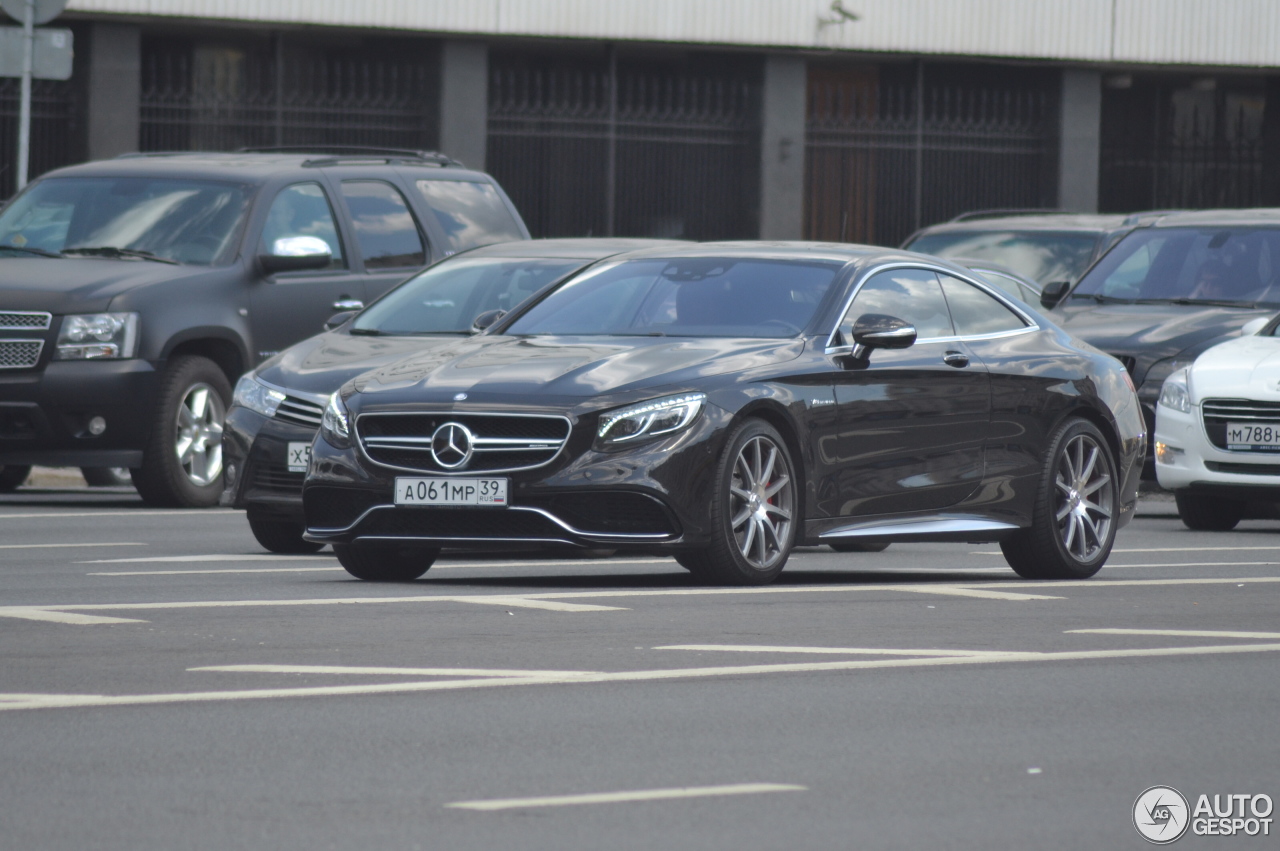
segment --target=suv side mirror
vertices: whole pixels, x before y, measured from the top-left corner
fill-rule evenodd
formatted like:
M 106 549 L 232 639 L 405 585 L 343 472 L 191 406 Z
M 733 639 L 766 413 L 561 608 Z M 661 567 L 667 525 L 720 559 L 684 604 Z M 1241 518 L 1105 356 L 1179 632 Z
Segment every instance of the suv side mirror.
M 308 236 L 294 236 L 278 239 L 272 244 L 270 253 L 258 256 L 262 267 L 268 274 L 291 271 L 318 270 L 327 267 L 333 259 L 328 243 L 318 237 Z
M 1046 284 L 1042 290 L 1040 297 L 1040 302 L 1043 307 L 1047 309 L 1051 309 L 1058 305 L 1066 295 L 1071 285 L 1071 281 L 1056 281 Z
M 495 309 L 480 313 L 473 321 L 471 328 L 471 333 L 476 334 L 483 332 L 497 322 L 501 318 L 506 315 L 507 311 L 500 309 Z

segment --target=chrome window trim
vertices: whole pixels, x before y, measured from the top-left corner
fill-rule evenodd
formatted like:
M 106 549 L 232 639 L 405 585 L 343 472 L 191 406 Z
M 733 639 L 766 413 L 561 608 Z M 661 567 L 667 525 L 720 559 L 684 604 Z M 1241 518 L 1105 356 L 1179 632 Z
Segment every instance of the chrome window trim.
M 356 416 L 352 424 L 354 445 L 362 458 L 373 464 L 383 468 L 410 473 L 419 476 L 486 476 L 537 469 L 552 463 L 560 456 L 572 435 L 573 423 L 569 417 L 555 414 L 424 410 L 413 411 L 362 412 Z M 393 465 L 373 459 L 365 450 L 364 439 L 360 434 L 358 421 L 366 416 L 449 416 L 468 417 L 475 416 L 556 419 L 564 421 L 567 427 L 564 439 L 546 439 L 539 441 L 547 444 L 548 451 L 555 443 L 555 452 L 545 461 L 532 465 L 482 470 L 468 469 L 438 471 Z M 410 451 L 412 447 L 401 447 Z

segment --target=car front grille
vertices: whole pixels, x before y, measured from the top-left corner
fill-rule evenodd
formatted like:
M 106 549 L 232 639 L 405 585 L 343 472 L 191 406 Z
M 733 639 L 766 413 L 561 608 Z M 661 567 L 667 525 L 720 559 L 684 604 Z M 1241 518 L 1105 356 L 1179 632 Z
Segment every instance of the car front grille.
M 15 311 L 0 311 L 0 329 L 9 330 L 46 330 L 50 327 L 52 318 L 51 314 L 43 312 Z
M 320 427 L 323 415 L 324 406 L 311 401 L 294 396 L 287 395 L 278 407 L 274 416 L 277 419 L 296 424 L 316 428 Z
M 552 520 L 538 513 L 496 508 L 389 508 L 371 513 L 356 531 L 357 537 L 411 537 L 441 539 L 543 541 L 565 541 L 569 534 Z
M 1227 449 L 1226 431 L 1228 422 L 1239 422 L 1280 427 L 1280 402 L 1272 402 L 1248 400 L 1210 399 L 1202 402 L 1202 413 L 1205 430 L 1210 442 L 1215 446 L 1222 449 Z
M 37 365 L 44 344 L 44 340 L 18 339 L 0 340 L 0 369 L 7 369 L 30 368 Z
M 287 492 L 295 495 L 301 492 L 306 473 L 289 471 L 285 465 L 264 461 L 257 464 L 252 481 L 252 487 L 261 490 Z
M 571 425 L 566 418 L 557 416 L 460 413 L 416 413 L 412 414 L 367 414 L 357 417 L 356 429 L 361 445 L 368 457 L 379 464 L 402 469 L 438 473 L 506 472 L 533 468 L 547 464 L 560 452 L 569 436 Z M 457 467 L 441 467 L 431 452 L 432 437 L 441 426 L 450 423 L 464 426 L 472 434 L 474 451 L 467 463 Z

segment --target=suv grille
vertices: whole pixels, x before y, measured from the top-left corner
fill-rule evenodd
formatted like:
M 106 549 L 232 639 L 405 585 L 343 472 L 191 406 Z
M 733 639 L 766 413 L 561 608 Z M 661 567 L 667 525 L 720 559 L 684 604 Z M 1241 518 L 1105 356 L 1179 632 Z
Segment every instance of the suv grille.
M 52 317 L 50 313 L 38 312 L 8 311 L 0 311 L 0 329 L 11 330 L 47 330 L 50 326 Z
M 44 340 L 16 339 L 8 340 L 0 340 L 0 369 L 27 368 L 34 367 L 38 363 Z
M 1245 400 L 1210 399 L 1202 402 L 1202 415 L 1207 436 L 1213 445 L 1223 449 L 1227 449 L 1226 431 L 1228 422 L 1241 422 L 1253 424 L 1280 426 L 1280 402 L 1272 402 Z
M 274 416 L 287 422 L 317 428 L 321 425 L 324 407 L 308 400 L 293 396 L 286 396 L 285 400 L 281 402 Z
M 364 450 L 373 461 L 388 466 L 439 473 L 463 473 L 513 471 L 541 466 L 555 458 L 569 437 L 570 423 L 566 418 L 557 416 L 457 413 L 431 413 L 427 414 L 369 414 L 358 417 L 356 427 L 358 437 Z M 449 423 L 461 425 L 471 433 L 473 453 L 467 463 L 454 467 L 442 467 L 432 454 L 432 437 L 441 426 Z

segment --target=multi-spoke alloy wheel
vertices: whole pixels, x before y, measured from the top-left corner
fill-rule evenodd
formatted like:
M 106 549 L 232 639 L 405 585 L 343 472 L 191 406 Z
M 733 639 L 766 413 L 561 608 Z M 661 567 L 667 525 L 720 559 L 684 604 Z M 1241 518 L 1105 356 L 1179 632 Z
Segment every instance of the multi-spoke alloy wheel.
M 149 504 L 197 507 L 215 504 L 222 488 L 222 439 L 223 423 L 231 391 L 227 378 L 216 364 L 204 357 L 180 356 L 173 359 L 161 377 L 155 416 L 141 468 L 133 472 L 133 482 Z
M 222 454 L 221 445 L 225 408 L 216 391 L 206 383 L 201 382 L 188 387 L 176 414 L 176 436 L 174 449 L 180 465 L 191 482 L 197 486 L 206 486 L 217 480 L 222 471 Z
M 1119 485 L 1110 448 L 1098 428 L 1084 419 L 1070 419 L 1059 428 L 1052 438 L 1044 472 L 1034 507 L 1032 525 L 1002 542 L 1002 550 L 1010 566 L 1024 578 L 1087 578 L 1097 572 L 1105 562 L 1113 544 L 1119 497 Z
M 783 568 L 794 542 L 799 488 L 793 465 L 784 440 L 776 430 L 761 420 L 746 420 L 732 433 L 717 468 L 711 506 L 713 538 L 706 550 L 679 554 L 676 559 L 698 577 L 731 584 L 764 584 L 772 581 Z

